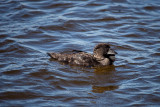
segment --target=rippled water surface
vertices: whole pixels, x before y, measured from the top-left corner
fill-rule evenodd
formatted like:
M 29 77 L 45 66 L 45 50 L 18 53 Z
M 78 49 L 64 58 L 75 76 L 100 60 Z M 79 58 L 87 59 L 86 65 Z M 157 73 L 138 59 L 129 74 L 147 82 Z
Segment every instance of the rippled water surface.
M 120 107 L 131 106 L 135 107 L 139 106 L 156 107 L 160 105 L 160 0 L 0 0 L 0 72 L 0 106 L 38 106 L 83 106 Z M 101 68 L 85 68 L 66 65 L 56 62 L 49 58 L 46 53 L 50 51 L 66 51 L 72 49 L 78 49 L 92 53 L 93 47 L 100 42 L 109 43 L 118 53 L 116 61 L 113 66 L 109 66 Z

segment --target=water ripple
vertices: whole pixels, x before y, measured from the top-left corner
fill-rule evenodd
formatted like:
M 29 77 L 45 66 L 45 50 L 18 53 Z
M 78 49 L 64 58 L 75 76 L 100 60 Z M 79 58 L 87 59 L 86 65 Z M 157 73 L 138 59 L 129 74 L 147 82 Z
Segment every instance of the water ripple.
M 0 0 L 0 11 L 1 15 L 0 20 L 0 66 L 1 70 L 0 75 L 1 86 L 0 93 L 0 105 L 3 106 L 60 106 L 137 106 L 160 106 L 160 101 L 159 72 L 160 68 L 159 66 L 160 62 L 159 58 L 160 54 L 160 38 L 159 34 L 160 30 L 160 13 L 160 2 L 148 0 L 142 1 L 134 0 L 106 0 L 108 1 L 88 0 L 83 1 L 81 0 L 60 0 L 62 1 L 52 0 Z M 116 60 L 113 66 L 109 66 L 100 68 L 85 68 L 66 65 L 55 61 L 45 54 L 50 51 L 54 51 L 58 52 L 76 49 L 92 53 L 94 45 L 101 42 L 108 42 L 117 52 Z

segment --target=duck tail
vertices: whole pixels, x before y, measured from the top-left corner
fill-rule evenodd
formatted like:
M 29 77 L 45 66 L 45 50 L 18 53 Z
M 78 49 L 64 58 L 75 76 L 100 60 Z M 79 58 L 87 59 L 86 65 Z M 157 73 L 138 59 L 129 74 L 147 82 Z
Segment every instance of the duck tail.
M 47 54 L 52 58 L 54 59 L 58 59 L 57 53 L 53 53 L 52 51 L 52 53 L 48 52 Z

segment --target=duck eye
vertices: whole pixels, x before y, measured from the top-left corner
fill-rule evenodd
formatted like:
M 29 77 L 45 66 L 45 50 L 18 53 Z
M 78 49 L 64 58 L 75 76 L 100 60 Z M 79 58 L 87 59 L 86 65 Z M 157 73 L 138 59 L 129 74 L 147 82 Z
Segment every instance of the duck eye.
M 106 48 L 110 48 L 111 47 L 107 45 Z

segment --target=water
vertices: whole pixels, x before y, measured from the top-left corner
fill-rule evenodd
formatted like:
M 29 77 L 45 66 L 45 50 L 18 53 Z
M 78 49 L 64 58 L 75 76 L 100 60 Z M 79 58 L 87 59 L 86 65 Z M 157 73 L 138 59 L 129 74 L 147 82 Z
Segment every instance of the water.
M 136 0 L 57 0 L 0 0 L 0 11 L 1 15 L 0 20 L 0 97 L 0 106 L 65 106 L 97 106 L 120 107 L 130 106 L 135 107 L 139 106 L 158 107 L 160 104 L 160 73 L 159 75 L 160 67 L 160 1 L 158 0 L 153 1 L 149 0 L 144 0 L 142 1 Z M 49 58 L 46 53 L 52 51 L 66 51 L 72 49 L 77 49 L 89 52 L 93 52 L 93 47 L 100 42 L 108 43 L 118 52 L 117 59 L 114 65 L 95 69 L 70 66 L 56 62 Z

